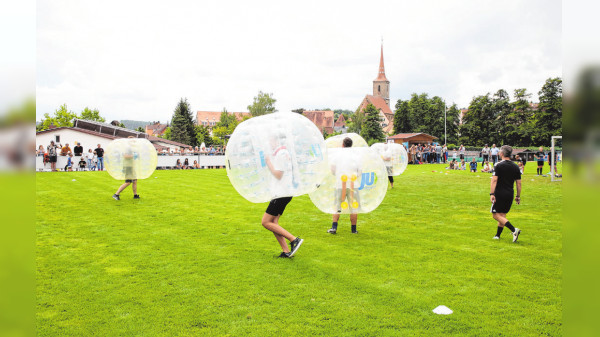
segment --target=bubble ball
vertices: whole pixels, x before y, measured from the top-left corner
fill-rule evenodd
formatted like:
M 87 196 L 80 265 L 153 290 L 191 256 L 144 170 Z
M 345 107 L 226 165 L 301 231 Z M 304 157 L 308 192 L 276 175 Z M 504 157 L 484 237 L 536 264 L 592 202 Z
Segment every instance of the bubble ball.
M 379 154 L 368 147 L 332 148 L 328 149 L 329 170 L 327 175 L 316 191 L 308 195 L 315 206 L 325 213 L 334 214 L 367 213 L 376 209 L 383 200 L 387 191 L 387 171 L 384 163 Z
M 157 165 L 157 153 L 155 148 L 147 139 L 141 138 L 125 138 L 114 140 L 107 145 L 104 156 L 104 163 L 107 170 L 110 175 L 117 180 L 140 179 L 145 179 L 151 176 L 155 170 Z
M 317 127 L 308 118 L 296 113 L 277 112 L 249 119 L 238 125 L 231 136 L 226 148 L 226 170 L 231 183 L 239 194 L 247 200 L 254 203 L 266 202 L 279 197 L 297 196 L 313 192 L 324 178 L 328 171 L 327 154 L 323 136 Z M 279 173 L 283 172 L 279 178 L 272 173 L 271 168 Z
M 370 147 L 374 150 L 380 155 L 384 162 L 387 168 L 388 176 L 397 176 L 403 173 L 407 167 L 408 163 L 408 155 L 406 150 L 402 144 L 390 143 L 375 143 Z
M 348 137 L 352 139 L 353 143 L 352 147 L 368 147 L 367 142 L 359 135 L 355 133 L 347 133 L 333 136 L 325 140 L 327 148 L 341 148 L 344 139 Z

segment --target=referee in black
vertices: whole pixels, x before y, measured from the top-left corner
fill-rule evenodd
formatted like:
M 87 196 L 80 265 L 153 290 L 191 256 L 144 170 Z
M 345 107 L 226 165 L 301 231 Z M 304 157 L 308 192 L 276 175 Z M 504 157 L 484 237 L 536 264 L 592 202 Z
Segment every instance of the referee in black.
M 505 226 L 513 233 L 513 242 L 517 241 L 521 231 L 519 228 L 515 228 L 507 219 L 506 216 L 512 206 L 513 198 L 519 205 L 521 201 L 520 197 L 521 191 L 521 174 L 518 165 L 514 163 L 510 160 L 512 152 L 512 147 L 505 145 L 500 148 L 499 154 L 502 160 L 496 164 L 491 182 L 490 191 L 490 198 L 492 205 L 491 212 L 498 225 L 496 234 L 492 239 L 499 239 Z M 515 197 L 513 187 L 515 182 L 517 187 L 517 193 Z

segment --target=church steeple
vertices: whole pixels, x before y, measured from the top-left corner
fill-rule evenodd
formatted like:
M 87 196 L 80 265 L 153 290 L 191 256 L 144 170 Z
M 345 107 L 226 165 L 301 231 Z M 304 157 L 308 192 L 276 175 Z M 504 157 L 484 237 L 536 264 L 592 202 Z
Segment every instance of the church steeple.
M 380 62 L 378 76 L 373 82 L 373 96 L 378 96 L 384 98 L 389 107 L 389 80 L 386 78 L 385 73 L 383 53 L 383 42 L 382 40 L 381 49 Z

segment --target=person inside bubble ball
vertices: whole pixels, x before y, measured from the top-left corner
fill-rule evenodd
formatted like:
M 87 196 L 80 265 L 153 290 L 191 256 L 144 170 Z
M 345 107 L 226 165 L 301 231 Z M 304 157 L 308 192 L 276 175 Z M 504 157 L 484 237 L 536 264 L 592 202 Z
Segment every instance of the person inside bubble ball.
M 342 179 L 343 174 L 338 174 L 340 170 L 334 166 L 331 167 L 332 171 L 336 176 L 336 180 L 335 203 L 338 208 L 338 213 L 332 215 L 332 227 L 327 232 L 331 234 L 336 234 L 338 223 L 342 209 L 342 203 L 347 203 L 349 208 L 356 208 L 355 203 L 360 204 L 358 193 L 354 188 L 355 179 L 348 177 L 348 173 L 352 176 L 359 177 L 361 173 L 358 167 L 357 163 L 351 163 L 350 167 L 343 168 L 346 177 L 346 181 Z M 350 213 L 351 231 L 353 234 L 357 234 L 357 225 L 358 213 Z M 344 148 L 348 148 L 352 147 L 353 142 L 351 138 L 347 137 L 343 140 L 342 147 Z
M 137 175 L 135 170 L 134 161 L 136 154 L 133 150 L 131 146 L 128 146 L 125 151 L 123 155 L 123 167 L 125 174 L 126 179 L 124 184 L 121 185 L 113 196 L 116 201 L 120 200 L 120 194 L 124 189 L 130 185 L 132 185 L 132 189 L 134 194 L 133 199 L 140 199 L 140 197 L 137 193 Z M 135 138 L 131 136 L 127 138 Z
M 393 177 L 393 167 L 391 149 L 389 149 L 389 145 L 385 142 L 384 152 L 382 156 L 381 156 L 384 161 L 388 175 L 388 179 L 391 187 L 393 189 L 394 180 Z
M 276 198 L 271 200 L 262 218 L 262 225 L 267 229 L 273 233 L 281 247 L 282 253 L 277 257 L 284 258 L 290 258 L 295 254 L 302 244 L 304 240 L 293 235 L 279 225 L 279 220 L 287 205 L 293 198 L 285 195 L 290 193 L 286 191 L 293 185 L 293 168 L 290 153 L 285 146 L 285 134 L 281 133 L 280 134 L 271 136 L 269 142 L 272 148 L 272 152 L 269 156 L 265 156 L 265 163 L 274 179 L 271 179 L 270 187 L 271 191 Z M 286 239 L 290 241 L 291 250 L 287 244 Z

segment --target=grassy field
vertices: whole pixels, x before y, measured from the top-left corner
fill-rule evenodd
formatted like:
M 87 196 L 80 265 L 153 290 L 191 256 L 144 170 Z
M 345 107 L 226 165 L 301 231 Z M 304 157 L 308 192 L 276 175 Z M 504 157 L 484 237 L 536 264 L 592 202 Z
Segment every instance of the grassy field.
M 499 241 L 491 240 L 497 228 L 489 212 L 489 174 L 443 170 L 443 165 L 409 166 L 375 212 L 359 216 L 358 235 L 351 235 L 348 216 L 342 216 L 337 236 L 325 233 L 331 224 L 331 216 L 318 211 L 307 196 L 293 198 L 280 223 L 293 234 L 306 239 L 304 244 L 293 259 L 276 259 L 280 249 L 274 237 L 259 224 L 267 204 L 250 204 L 235 192 L 223 170 L 158 171 L 149 179 L 140 181 L 141 200 L 132 200 L 131 188 L 123 192 L 120 203 L 110 198 L 120 183 L 104 172 L 37 173 L 36 177 L 37 330 L 38 336 L 309 336 L 431 336 L 454 335 L 477 336 L 562 336 L 562 196 L 561 183 L 551 183 L 549 177 L 536 177 L 534 163 L 529 163 L 523 179 L 522 205 L 514 205 L 508 219 L 523 231 L 516 245 L 507 229 Z M 455 313 L 441 317 L 431 312 L 437 305 L 447 305 Z

